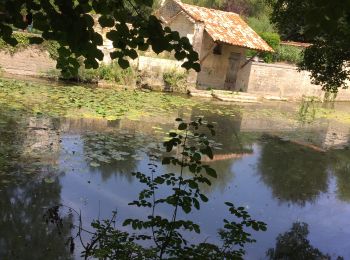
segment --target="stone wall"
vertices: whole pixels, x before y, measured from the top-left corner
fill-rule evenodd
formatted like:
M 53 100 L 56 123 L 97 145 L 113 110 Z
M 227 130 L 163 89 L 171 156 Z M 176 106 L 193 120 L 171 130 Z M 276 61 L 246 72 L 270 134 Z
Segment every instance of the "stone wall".
M 198 75 L 197 83 L 200 88 L 208 88 L 223 89 L 225 82 L 229 64 L 229 58 L 232 53 L 240 53 L 242 58 L 241 57 L 240 66 L 242 66 L 245 62 L 245 49 L 225 44 L 222 45 L 222 51 L 221 55 L 213 54 L 213 49 L 215 44 L 211 37 L 205 31 L 204 33 L 203 42 L 201 52 L 201 58 L 200 56 L 202 70 Z M 238 71 L 236 86 L 236 90 L 238 90 L 246 88 L 248 81 L 249 73 L 242 73 L 246 71 Z
M 31 46 L 21 51 L 11 54 L 7 52 L 1 51 L 0 54 L 0 68 L 8 73 L 25 75 L 36 76 L 44 74 L 50 70 L 55 69 L 57 63 L 49 57 L 49 53 L 35 46 Z
M 177 31 L 179 33 L 180 37 L 187 37 L 191 43 L 193 42 L 194 30 L 194 23 L 189 20 L 191 19 L 182 12 L 180 12 L 180 13 L 173 18 L 172 18 L 170 22 L 165 25 L 170 26 L 173 31 Z
M 322 99 L 325 93 L 322 90 L 320 86 L 311 83 L 309 71 L 301 71 L 299 72 L 295 66 L 284 64 L 269 64 L 257 62 L 250 62 L 244 69 L 242 74 L 246 74 L 246 78 L 248 78 L 248 82 L 247 87 L 244 91 L 257 94 L 284 97 L 291 99 L 299 99 L 303 96 L 314 96 Z M 341 89 L 337 96 L 337 101 L 350 100 L 350 90 L 345 90 Z
M 185 72 L 186 70 L 181 67 L 182 63 L 181 61 L 166 59 L 156 58 L 143 56 L 139 56 L 138 60 L 138 64 L 137 66 L 141 81 L 141 86 L 148 87 L 155 90 L 165 90 L 164 82 L 163 77 L 163 73 L 165 72 L 174 70 L 180 72 Z

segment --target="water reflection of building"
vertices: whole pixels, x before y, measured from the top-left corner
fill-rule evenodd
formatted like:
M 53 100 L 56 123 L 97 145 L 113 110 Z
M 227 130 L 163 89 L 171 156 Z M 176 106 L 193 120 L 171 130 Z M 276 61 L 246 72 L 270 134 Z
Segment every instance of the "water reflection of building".
M 43 220 L 43 215 L 45 212 L 45 208 L 60 204 L 61 186 L 57 176 L 57 172 L 50 172 L 55 176 L 49 184 L 36 177 L 43 167 L 31 164 L 34 156 L 40 163 L 43 155 L 45 158 L 54 157 L 48 161 L 44 160 L 47 165 L 56 161 L 55 153 L 59 147 L 59 142 L 51 120 L 41 119 L 32 119 L 29 121 L 20 116 L 13 121 L 13 114 L 10 119 L 2 116 L 2 123 L 0 127 L 0 221 L 0 259 L 73 259 L 66 244 L 67 238 L 71 236 L 70 232 L 70 228 L 62 229 L 61 236 L 56 229 L 49 227 Z M 71 227 L 73 221 L 68 217 L 63 220 Z M 2 158 L 7 159 L 2 162 Z M 6 175 L 1 174 L 5 171 Z
M 60 148 L 60 143 L 59 124 L 58 120 L 50 118 L 36 117 L 32 117 L 28 119 L 28 124 L 25 131 L 25 137 L 23 144 L 23 154 L 27 156 L 40 158 L 41 162 L 44 162 L 53 164 L 57 164 Z
M 233 179 L 232 166 L 235 162 L 253 153 L 253 144 L 259 140 L 261 147 L 261 154 L 258 166 L 262 179 L 266 185 L 270 186 L 274 195 L 281 202 L 290 202 L 303 205 L 307 202 L 315 201 L 320 194 L 328 191 L 329 168 L 333 170 L 338 182 L 339 199 L 350 200 L 350 192 L 345 180 L 349 178 L 347 163 L 340 163 L 339 159 L 329 159 L 333 156 L 339 157 L 337 152 L 328 152 L 327 148 L 344 144 L 348 138 L 347 134 L 348 128 L 342 125 L 332 125 L 325 121 L 317 125 L 303 126 L 288 122 L 282 123 L 273 119 L 269 120 L 256 118 L 252 119 L 250 115 L 240 110 L 233 116 L 218 116 L 216 111 L 194 108 L 190 111 L 181 112 L 175 111 L 167 115 L 154 117 L 146 117 L 142 120 L 136 120 L 124 119 L 112 121 L 91 119 L 60 119 L 59 121 L 36 118 L 30 120 L 28 131 L 30 137 L 25 141 L 31 150 L 48 151 L 54 155 L 60 148 L 60 134 L 81 134 L 86 146 L 94 140 L 85 139 L 86 133 L 93 132 L 102 135 L 115 135 L 121 137 L 127 133 L 131 136 L 119 142 L 120 146 L 112 149 L 123 150 L 131 154 L 135 154 L 148 144 L 157 142 L 161 143 L 167 131 L 176 128 L 175 118 L 184 117 L 188 120 L 192 120 L 199 116 L 204 116 L 208 122 L 215 122 L 217 135 L 212 138 L 220 145 L 218 150 L 214 150 L 214 161 L 203 161 L 211 164 L 218 171 L 218 179 L 213 181 L 213 187 L 223 187 Z M 129 156 L 124 160 L 103 164 L 99 167 L 99 171 L 105 180 L 118 173 L 129 174 L 137 168 L 138 162 L 134 157 Z M 135 133 L 141 133 L 143 141 L 135 140 Z M 265 133 L 273 133 L 267 138 L 261 138 Z M 301 137 L 297 134 L 299 130 L 305 134 Z M 331 164 L 332 160 L 338 162 Z M 342 158 L 342 162 L 348 161 Z M 343 138 L 332 138 L 340 136 Z

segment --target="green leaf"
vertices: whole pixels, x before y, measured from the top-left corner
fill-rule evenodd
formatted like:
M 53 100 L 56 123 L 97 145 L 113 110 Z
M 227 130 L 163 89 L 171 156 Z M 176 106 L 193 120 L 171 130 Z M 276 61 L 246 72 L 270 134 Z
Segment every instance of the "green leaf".
M 174 132 L 170 132 L 169 135 L 171 137 L 176 137 L 177 135 L 178 134 Z
M 98 21 L 102 27 L 113 27 L 115 23 L 113 18 L 109 16 L 103 15 L 98 19 Z
M 43 43 L 43 38 L 39 37 L 30 37 L 29 39 L 29 43 L 32 44 L 39 44 Z
M 162 164 L 165 165 L 170 164 L 172 158 L 170 157 L 164 157 L 162 160 Z
M 195 198 L 193 198 L 193 203 L 195 208 L 198 210 L 200 209 L 200 205 L 199 201 Z
M 193 227 L 194 231 L 198 234 L 200 233 L 200 227 L 198 225 L 194 225 Z
M 119 58 L 118 60 L 118 64 L 119 64 L 121 68 L 125 69 L 129 67 L 130 64 L 128 63 L 130 62 L 122 58 Z
M 133 59 L 136 59 L 138 56 L 137 52 L 134 50 L 132 49 L 128 51 L 128 56 Z
M 187 123 L 180 123 L 178 127 L 178 130 L 186 130 L 188 126 Z
M 154 179 L 154 182 L 159 184 L 163 184 L 165 180 L 163 179 L 165 178 L 158 177 Z
M 127 219 L 123 222 L 123 226 L 125 226 L 129 225 L 132 221 L 132 219 Z
M 210 167 L 206 167 L 205 169 L 207 174 L 212 177 L 215 178 L 217 178 L 217 174 L 215 170 L 214 169 Z
M 205 195 L 201 194 L 200 193 L 200 197 L 203 202 L 208 202 L 208 199 Z
M 190 188 L 195 189 L 199 188 L 198 187 L 198 184 L 193 180 L 189 180 L 188 183 Z

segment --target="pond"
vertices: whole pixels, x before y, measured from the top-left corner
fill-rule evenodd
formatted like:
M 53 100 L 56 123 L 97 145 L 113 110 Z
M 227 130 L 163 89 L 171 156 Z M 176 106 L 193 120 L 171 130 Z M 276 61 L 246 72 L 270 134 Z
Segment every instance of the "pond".
M 65 242 L 55 229 L 49 228 L 43 220 L 45 209 L 54 205 L 63 204 L 81 211 L 84 223 L 88 224 L 94 219 L 110 218 L 112 210 L 118 210 L 118 219 L 142 216 L 145 212 L 127 205 L 137 197 L 142 186 L 130 173 L 137 171 L 147 173 L 151 154 L 162 154 L 162 143 L 168 131 L 176 128 L 176 117 L 192 120 L 200 116 L 213 123 L 216 129 L 214 159 L 210 164 L 217 172 L 218 178 L 212 180 L 212 185 L 204 190 L 210 201 L 199 210 L 191 212 L 188 217 L 201 225 L 199 240 L 217 241 L 217 229 L 221 227 L 227 210 L 223 202 L 230 201 L 247 209 L 253 218 L 267 223 L 267 231 L 252 233 L 257 242 L 247 246 L 245 259 L 268 259 L 282 252 L 294 259 L 318 259 L 343 257 L 350 260 L 350 230 L 349 226 L 350 206 L 350 104 L 344 103 L 327 104 L 271 103 L 243 105 L 223 104 L 218 102 L 157 93 L 104 90 L 78 86 L 50 86 L 1 79 L 0 87 L 0 259 L 79 259 L 79 245 L 72 257 Z M 160 172 L 173 172 L 174 168 L 157 162 Z

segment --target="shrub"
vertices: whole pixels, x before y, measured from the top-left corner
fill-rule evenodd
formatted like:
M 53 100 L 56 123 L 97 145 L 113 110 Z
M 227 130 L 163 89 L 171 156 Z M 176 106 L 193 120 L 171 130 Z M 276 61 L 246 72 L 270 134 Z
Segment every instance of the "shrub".
M 19 32 L 17 31 L 13 33 L 14 38 L 16 39 L 18 43 L 16 46 L 12 46 L 5 42 L 4 40 L 0 39 L 0 50 L 4 51 L 11 54 L 21 51 L 29 47 L 30 45 L 30 37 L 36 36 L 35 35 L 23 32 Z M 42 43 L 37 45 L 38 46 L 49 53 L 50 57 L 54 60 L 57 60 L 58 56 L 58 52 L 57 49 L 61 46 L 55 41 L 43 41 Z
M 123 85 L 133 85 L 137 76 L 135 70 L 131 67 L 130 67 L 126 69 L 122 69 L 116 62 L 107 65 L 105 64 L 101 64 L 101 66 L 97 69 L 98 71 L 99 79 L 115 82 L 118 84 Z
M 99 79 L 99 73 L 98 69 L 85 69 L 85 67 L 83 66 L 81 66 L 78 71 L 78 75 L 76 76 L 76 80 L 80 82 L 91 83 L 97 83 Z
M 276 32 L 274 26 L 269 19 L 270 18 L 266 15 L 259 17 L 248 17 L 246 20 L 249 26 L 255 31 L 259 33 L 260 32 L 272 33 Z
M 275 50 L 277 50 L 280 44 L 280 36 L 276 33 L 261 33 L 260 36 Z M 270 63 L 274 61 L 274 54 L 272 53 L 267 53 L 267 52 L 260 55 L 264 60 L 265 62 Z
M 187 73 L 183 71 L 180 71 L 174 68 L 175 69 L 172 69 L 163 73 L 163 79 L 167 88 L 171 91 L 182 92 L 186 92 L 187 86 Z
M 14 38 L 16 39 L 18 43 L 16 46 L 12 46 L 7 43 L 2 39 L 0 37 L 0 50 L 4 51 L 8 53 L 13 54 L 28 47 L 30 43 L 29 44 L 29 39 L 28 34 L 24 33 L 17 32 L 13 34 Z
M 295 64 L 300 63 L 303 59 L 303 49 L 298 47 L 283 45 L 278 46 L 278 47 L 274 56 L 275 56 L 274 60 L 277 61 L 282 61 L 291 63 Z
M 98 69 L 85 69 L 82 59 L 78 61 L 82 64 L 78 70 L 78 74 L 75 76 L 65 76 L 62 74 L 60 74 L 59 78 L 67 80 L 71 80 L 80 82 L 89 83 L 96 83 L 100 80 L 104 80 L 116 83 L 122 85 L 133 85 L 137 76 L 134 69 L 130 67 L 126 69 L 122 69 L 117 63 L 105 64 L 101 64 Z M 48 72 L 50 77 L 55 75 L 51 72 Z

